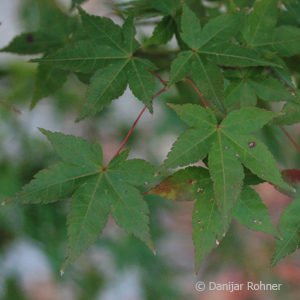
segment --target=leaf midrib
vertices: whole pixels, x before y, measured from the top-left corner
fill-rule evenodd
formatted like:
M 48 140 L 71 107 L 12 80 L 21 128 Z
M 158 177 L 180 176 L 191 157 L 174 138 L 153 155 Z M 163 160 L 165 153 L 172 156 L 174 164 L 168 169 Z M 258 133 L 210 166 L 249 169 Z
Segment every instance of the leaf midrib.
M 76 240 L 76 248 L 78 248 L 79 241 L 86 221 L 87 219 L 87 215 L 88 215 L 91 208 L 91 206 L 95 198 L 95 195 L 99 186 L 100 183 L 103 176 L 103 173 L 100 173 L 98 178 L 94 189 L 90 200 L 85 214 L 81 223 L 80 230 L 78 236 Z
M 93 171 L 95 172 L 88 173 L 74 177 L 58 182 L 52 184 L 36 189 L 24 194 L 25 193 L 20 192 L 20 194 L 15 197 L 23 196 L 21 197 L 26 197 L 31 194 L 37 192 L 42 191 L 40 190 L 48 189 L 53 186 L 56 185 L 60 184 L 60 185 L 69 181 L 74 181 L 74 180 L 98 174 L 100 172 L 98 171 Z
M 101 94 L 97 96 L 97 101 L 90 107 L 87 108 L 90 110 L 92 110 L 97 106 L 98 102 L 102 99 L 100 99 L 106 92 L 111 86 L 111 85 L 113 82 L 118 76 L 126 66 L 128 63 L 130 59 L 127 59 L 110 81 L 106 84 L 106 86 L 102 92 L 101 90 Z
M 93 25 L 96 30 L 104 34 L 111 42 L 125 54 L 127 54 L 126 50 L 124 49 L 110 37 L 111 36 L 107 34 L 106 31 L 101 29 L 102 27 L 99 28 L 92 20 L 91 18 L 87 18 L 88 22 L 89 22 Z M 117 26 L 119 25 L 114 24 Z
M 216 131 L 215 127 L 212 131 L 200 140 L 197 141 L 197 143 L 192 144 L 192 146 L 188 148 L 183 152 L 180 153 L 180 155 L 178 155 L 174 158 L 171 160 L 171 164 L 170 162 L 166 162 L 166 166 L 170 165 L 179 158 L 181 158 L 181 157 L 192 149 L 196 147 L 203 142 L 213 135 Z M 196 130 L 198 129 L 199 131 L 199 128 L 195 128 L 197 129 L 188 129 L 186 132 L 189 130 Z
M 119 192 L 114 186 L 114 185 L 107 172 L 105 174 L 107 180 L 109 184 L 112 188 L 119 198 L 127 208 L 127 210 L 130 214 L 130 217 L 132 221 L 133 219 L 137 227 L 138 227 L 139 224 L 138 223 L 135 217 L 135 216 L 134 212 L 133 214 L 130 207 L 128 206 L 127 201 L 124 200 L 122 196 Z
M 277 252 L 277 256 L 276 254 L 273 260 L 275 260 L 276 261 L 279 256 L 280 258 L 280 256 L 283 251 L 288 245 L 292 239 L 293 239 L 294 235 L 298 233 L 300 229 L 300 222 L 299 224 L 294 231 L 290 232 L 292 233 L 289 238 L 286 242 L 287 243 L 284 243 L 283 247 L 280 248 L 279 252 Z

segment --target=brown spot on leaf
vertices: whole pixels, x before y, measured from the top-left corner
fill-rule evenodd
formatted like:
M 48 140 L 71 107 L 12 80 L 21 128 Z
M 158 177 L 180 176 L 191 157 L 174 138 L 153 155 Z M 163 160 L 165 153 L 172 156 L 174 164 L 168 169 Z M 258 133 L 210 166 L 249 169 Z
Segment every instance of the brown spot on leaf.
M 171 179 L 166 179 L 166 180 L 162 182 L 145 193 L 150 194 L 155 194 L 164 198 L 176 201 L 191 201 L 191 187 L 190 185 L 194 183 L 190 181 L 186 182 L 180 182 L 182 183 L 175 182 Z
M 26 37 L 26 42 L 28 43 L 32 43 L 34 40 L 34 38 L 32 34 L 28 34 Z

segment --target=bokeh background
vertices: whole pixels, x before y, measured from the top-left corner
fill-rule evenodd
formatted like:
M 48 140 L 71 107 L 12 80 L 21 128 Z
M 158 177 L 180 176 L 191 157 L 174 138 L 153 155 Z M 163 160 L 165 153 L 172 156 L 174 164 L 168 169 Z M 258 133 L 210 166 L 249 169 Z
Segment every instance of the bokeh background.
M 194 274 L 194 256 L 191 235 L 192 228 L 191 224 L 192 202 L 174 203 L 155 196 L 145 196 L 151 211 L 151 230 L 157 250 L 156 257 L 138 240 L 127 235 L 110 220 L 101 239 L 88 251 L 61 277 L 59 271 L 66 254 L 66 218 L 69 202 L 65 201 L 43 206 L 29 205 L 20 206 L 12 205 L 0 207 L 0 300 L 155 300 L 198 299 L 217 300 L 232 299 L 255 300 L 300 299 L 300 251 L 282 260 L 275 268 L 269 268 L 276 240 L 266 234 L 253 232 L 233 222 L 229 232 L 220 245 L 203 263 L 198 275 Z M 36 65 L 27 62 L 30 57 L 22 57 L 1 52 L 0 57 L 0 201 L 12 195 L 31 179 L 35 172 L 58 160 L 48 142 L 38 131 L 38 127 L 80 136 L 90 140 L 98 139 L 103 148 L 105 161 L 109 159 L 119 146 L 142 107 L 129 90 L 106 110 L 94 117 L 78 123 L 73 122 L 83 106 L 86 86 L 74 76 L 70 76 L 66 84 L 54 95 L 39 102 L 34 110 L 29 109 L 35 79 Z M 146 159 L 157 166 L 162 162 L 176 137 L 185 129 L 184 125 L 167 106 L 166 102 L 200 102 L 196 93 L 184 84 L 178 84 L 174 89 L 156 99 L 154 106 L 154 114 L 145 113 L 127 144 L 131 149 L 130 156 Z M 5 46 L 16 35 L 26 30 L 34 30 L 38 24 L 37 12 L 33 0 L 11 0 L 0 2 L 0 47 Z M 300 167 L 300 157 L 279 128 L 267 128 L 260 137 L 268 144 L 282 169 Z M 200 293 L 193 288 L 197 281 L 234 282 L 261 281 L 265 283 L 283 283 L 283 288 L 278 292 L 251 292 L 245 291 L 235 293 L 210 291 Z M 269 209 L 272 221 L 276 224 L 283 209 L 291 200 L 268 184 L 261 184 L 257 189 Z M 82 6 L 90 13 L 111 17 L 116 22 L 122 22 L 114 12 L 117 5 L 114 1 L 91 0 Z M 150 36 L 155 18 L 140 27 L 138 34 L 140 40 Z M 300 56 L 292 59 L 295 81 L 299 82 Z M 286 127 L 299 144 L 300 141 L 300 126 Z M 70 6 L 70 0 L 58 1 L 65 12 Z M 173 39 L 166 47 L 173 48 L 177 45 Z M 162 66 L 165 57 L 156 56 Z M 157 90 L 161 87 L 157 81 Z M 210 6 L 212 1 L 206 1 Z

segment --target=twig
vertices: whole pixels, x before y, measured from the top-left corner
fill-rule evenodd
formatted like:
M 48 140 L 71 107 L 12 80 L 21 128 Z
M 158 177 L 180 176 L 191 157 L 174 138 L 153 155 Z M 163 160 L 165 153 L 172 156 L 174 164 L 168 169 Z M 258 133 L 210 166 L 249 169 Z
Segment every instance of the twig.
M 208 106 L 203 96 L 203 95 L 198 88 L 195 83 L 191 80 L 187 78 L 184 78 L 183 81 L 188 83 L 194 88 L 197 93 L 201 98 L 205 108 L 209 107 Z
M 117 151 L 112 157 L 108 163 L 107 166 L 115 156 L 120 153 L 123 148 L 131 135 L 138 122 L 143 114 L 147 108 L 145 105 L 144 108 L 143 108 L 133 124 L 125 139 L 123 141 L 121 145 Z M 153 100 L 157 97 L 162 93 L 166 91 L 167 90 L 166 86 L 159 91 L 153 96 Z M 105 166 L 104 170 L 106 168 Z
M 22 112 L 13 105 L 9 103 L 8 104 L 5 100 L 1 99 L 0 98 L 0 103 L 6 107 L 10 110 L 18 114 L 22 114 Z
M 160 77 L 157 73 L 152 70 L 148 71 L 151 73 L 159 79 L 164 86 L 167 86 L 167 82 Z
M 296 142 L 295 141 L 292 137 L 282 125 L 279 125 L 279 126 L 281 129 L 285 134 L 294 146 L 298 152 L 299 153 L 300 153 L 300 149 Z

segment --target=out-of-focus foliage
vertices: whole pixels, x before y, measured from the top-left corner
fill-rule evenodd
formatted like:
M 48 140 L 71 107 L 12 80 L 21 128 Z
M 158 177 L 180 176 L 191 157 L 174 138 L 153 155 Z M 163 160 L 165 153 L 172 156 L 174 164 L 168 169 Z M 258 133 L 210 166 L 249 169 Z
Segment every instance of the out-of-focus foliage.
M 268 180 L 295 198 L 293 189 L 288 188 L 281 178 L 271 153 L 283 168 L 296 168 L 300 160 L 278 125 L 291 125 L 299 122 L 299 59 L 300 33 L 298 12 L 300 7 L 298 2 L 269 0 L 197 1 L 156 1 L 142 0 L 112 3 L 112 11 L 124 22 L 122 27 L 105 17 L 92 16 L 79 8 L 80 16 L 74 8 L 86 1 L 73 1 L 68 9 L 51 0 L 29 0 L 24 2 L 22 13 L 26 30 L 15 38 L 3 51 L 19 54 L 43 54 L 34 62 L 39 62 L 38 67 L 18 63 L 2 66 L 0 76 L 0 110 L 3 126 L 0 130 L 0 169 L 1 200 L 11 197 L 40 170 L 56 160 L 45 142 L 30 135 L 18 112 L 37 105 L 40 100 L 51 95 L 51 107 L 60 120 L 73 119 L 79 115 L 78 121 L 93 115 L 92 122 L 84 121 L 83 131 L 90 141 L 97 137 L 96 131 L 104 130 L 102 119 L 109 117 L 109 104 L 124 93 L 127 83 L 134 95 L 152 111 L 152 97 L 156 91 L 155 78 L 148 70 L 155 70 L 170 81 L 163 83 L 168 91 L 163 101 L 175 103 L 178 111 L 194 105 L 183 119 L 191 127 L 175 143 L 164 166 L 157 170 L 167 175 L 166 164 L 171 156 L 177 157 L 169 167 L 183 166 L 201 159 L 210 169 L 210 177 L 206 169 L 208 191 L 201 193 L 202 185 L 193 178 L 191 168 L 175 173 L 153 189 L 157 195 L 174 200 L 193 200 L 197 198 L 193 214 L 193 235 L 196 257 L 196 267 L 205 266 L 201 261 L 210 250 L 220 244 L 220 251 L 215 252 L 220 262 L 226 258 L 250 270 L 252 268 L 244 260 L 243 241 L 236 238 L 236 228 L 233 224 L 225 237 L 232 217 L 250 229 L 270 233 L 279 238 L 273 263 L 296 250 L 298 243 L 299 221 L 296 214 L 299 195 L 284 211 L 278 225 L 279 234 L 274 230 L 267 209 L 251 186 Z M 26 236 L 40 243 L 56 275 L 64 258 L 66 234 L 65 223 L 68 206 L 61 202 L 45 207 L 30 205 L 24 207 L 12 206 L 1 209 L 1 251 L 6 251 L 7 247 L 20 237 Z M 117 273 L 134 266 L 139 269 L 140 280 L 146 299 L 178 299 L 182 296 L 175 282 L 175 268 L 167 263 L 165 258 L 153 256 L 140 241 L 119 233 L 116 238 L 104 236 L 92 249 L 108 249 Z M 95 265 L 91 256 L 86 263 L 79 260 L 77 274 L 68 274 L 64 280 L 75 280 L 78 284 L 77 299 L 97 299 L 99 290 L 105 288 L 109 275 Z M 82 219 L 71 231 L 71 239 L 78 236 L 78 228 L 87 229 L 85 238 L 78 248 L 71 246 L 72 259 L 95 240 L 99 232 L 94 230 L 95 221 L 83 226 L 81 205 L 88 192 L 94 196 L 88 185 L 79 188 L 81 192 L 73 200 L 79 204 L 73 217 Z M 157 217 L 169 205 L 157 196 L 143 195 L 150 208 L 150 228 L 155 244 L 168 239 Z M 168 108 L 163 105 L 166 113 L 157 126 L 155 134 L 159 137 L 174 129 L 176 134 L 185 127 Z M 25 299 L 15 277 L 7 279 L 4 299 Z M 204 123 L 212 120 L 200 117 L 199 110 L 213 115 L 212 139 L 201 144 Z M 144 225 L 129 229 L 145 239 L 149 231 L 138 230 Z M 137 132 L 128 143 L 133 148 L 139 144 L 140 137 Z M 142 178 L 147 186 L 151 180 L 144 180 L 142 174 L 132 177 L 129 187 Z M 126 228 L 129 222 L 128 216 L 119 214 L 119 222 Z M 143 25 L 155 28 L 152 35 L 143 33 Z M 123 178 L 120 174 L 117 186 L 123 186 Z M 148 150 L 149 157 L 156 161 L 155 154 Z M 146 186 L 140 188 L 136 195 L 145 192 Z M 9 145 L 12 138 L 17 142 L 13 148 Z M 32 204 L 41 198 L 29 197 Z M 185 182 L 186 176 L 181 176 L 185 171 L 190 182 Z M 84 104 L 85 84 L 88 88 Z M 249 131 L 258 131 L 250 138 Z M 107 170 L 98 167 L 100 174 Z M 122 128 L 120 136 L 128 132 Z M 118 207 L 112 207 L 114 215 Z M 68 158 L 74 156 L 69 150 Z M 265 109 L 280 113 L 273 114 Z M 145 218 L 143 209 L 141 219 Z M 195 88 L 187 83 L 194 83 Z

